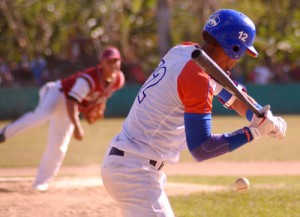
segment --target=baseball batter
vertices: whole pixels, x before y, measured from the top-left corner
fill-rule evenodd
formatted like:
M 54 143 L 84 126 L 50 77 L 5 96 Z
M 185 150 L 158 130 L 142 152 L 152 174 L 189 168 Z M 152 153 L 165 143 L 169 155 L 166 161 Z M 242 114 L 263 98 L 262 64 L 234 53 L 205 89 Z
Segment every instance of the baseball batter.
M 200 68 L 191 59 L 191 54 L 199 45 L 195 43 L 184 43 L 174 47 L 163 57 L 155 70 L 141 88 L 125 121 L 121 132 L 112 140 L 102 164 L 102 177 L 104 185 L 109 195 L 115 200 L 123 215 L 127 217 L 150 217 L 154 216 L 167 217 L 175 216 L 163 188 L 167 179 L 162 171 L 164 164 L 178 162 L 181 151 L 187 148 L 195 159 L 200 162 L 232 151 L 256 139 L 269 134 L 279 139 L 284 137 L 286 129 L 286 123 L 282 118 L 273 116 L 267 105 L 260 110 L 265 113 L 263 118 L 258 118 L 239 101 L 208 75 L 204 70 Z M 254 24 L 249 18 L 240 12 L 228 9 L 218 11 L 211 15 L 203 30 L 204 43 L 201 47 L 223 70 L 227 71 L 234 67 L 238 60 L 246 53 L 253 57 L 258 55 L 253 45 L 256 33 Z M 250 124 L 233 132 L 221 134 L 212 134 L 212 101 L 214 96 L 220 97 L 225 104 L 235 110 L 242 116 L 246 117 L 250 120 Z
M 84 133 L 80 123 L 79 114 L 82 113 L 87 119 L 90 124 L 103 117 L 107 98 L 111 96 L 115 91 L 120 89 L 124 84 L 124 74 L 120 71 L 121 61 L 121 56 L 119 50 L 114 47 L 108 47 L 102 51 L 100 59 L 100 64 L 61 80 L 47 83 L 40 89 L 39 94 L 40 99 L 39 103 L 34 111 L 25 114 L 15 121 L 4 127 L 1 131 L 0 140 L 2 142 L 16 135 L 49 122 L 49 128 L 47 144 L 46 148 L 39 166 L 33 188 L 42 191 L 47 190 L 49 181 L 58 173 L 68 148 L 72 134 L 76 140 L 82 140 Z M 89 113 L 93 113 L 93 117 L 89 117 Z M 97 110 L 95 115 L 91 110 Z

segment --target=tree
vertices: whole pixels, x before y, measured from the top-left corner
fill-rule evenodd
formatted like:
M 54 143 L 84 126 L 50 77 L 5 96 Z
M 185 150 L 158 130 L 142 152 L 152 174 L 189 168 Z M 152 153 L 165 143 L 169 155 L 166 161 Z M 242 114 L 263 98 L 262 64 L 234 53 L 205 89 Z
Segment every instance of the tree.
M 172 43 L 171 38 L 171 31 L 170 27 L 171 17 L 171 8 L 172 0 L 157 0 L 156 14 L 157 14 L 156 20 L 157 24 L 158 44 L 159 51 L 159 55 L 162 56 L 170 49 Z

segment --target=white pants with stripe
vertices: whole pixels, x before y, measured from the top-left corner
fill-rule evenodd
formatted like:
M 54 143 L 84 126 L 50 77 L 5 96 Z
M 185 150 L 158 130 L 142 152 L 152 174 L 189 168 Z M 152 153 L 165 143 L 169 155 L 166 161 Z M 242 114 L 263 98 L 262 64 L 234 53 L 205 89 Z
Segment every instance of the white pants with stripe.
M 108 155 L 110 147 L 102 163 L 101 173 L 104 186 L 108 193 L 115 201 L 121 212 L 124 217 L 173 217 L 174 215 L 167 197 L 163 189 L 166 181 L 166 177 L 164 173 L 160 171 L 156 168 L 149 164 L 149 159 L 131 155 L 127 156 L 122 156 Z

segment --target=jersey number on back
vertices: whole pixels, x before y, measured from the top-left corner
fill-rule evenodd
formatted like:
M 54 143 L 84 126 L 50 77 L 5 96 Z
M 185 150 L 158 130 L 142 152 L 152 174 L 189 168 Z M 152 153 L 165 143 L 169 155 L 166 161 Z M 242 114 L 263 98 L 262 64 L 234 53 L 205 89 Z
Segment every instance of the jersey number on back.
M 152 78 L 149 78 L 148 80 L 143 86 L 140 90 L 137 97 L 138 98 L 138 102 L 140 103 L 144 100 L 147 95 L 146 92 L 150 90 L 148 89 L 154 86 L 159 83 L 164 76 L 165 76 L 166 72 L 166 67 L 164 66 L 165 62 L 162 58 L 161 63 L 157 68 L 152 74 Z

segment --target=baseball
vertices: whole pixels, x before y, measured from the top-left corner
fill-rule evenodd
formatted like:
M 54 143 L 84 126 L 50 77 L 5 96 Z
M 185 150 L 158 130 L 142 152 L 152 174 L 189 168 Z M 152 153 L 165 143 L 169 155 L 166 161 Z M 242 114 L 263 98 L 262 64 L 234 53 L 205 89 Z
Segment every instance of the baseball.
M 241 177 L 239 178 L 235 181 L 234 186 L 236 190 L 236 191 L 240 192 L 244 192 L 248 190 L 250 185 L 250 183 L 248 179 L 244 177 Z

